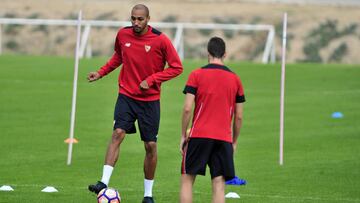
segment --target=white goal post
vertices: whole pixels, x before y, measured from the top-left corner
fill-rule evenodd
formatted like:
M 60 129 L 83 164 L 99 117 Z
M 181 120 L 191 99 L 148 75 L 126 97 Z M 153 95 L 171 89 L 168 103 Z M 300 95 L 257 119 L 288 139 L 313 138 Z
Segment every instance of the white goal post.
M 251 24 L 226 24 L 204 23 L 186 23 L 178 22 L 174 23 L 156 22 L 150 22 L 152 26 L 160 29 L 165 28 L 172 28 L 176 29 L 175 35 L 173 39 L 173 43 L 182 60 L 184 57 L 184 29 L 211 30 L 217 29 L 220 30 L 249 31 L 266 31 L 268 32 L 264 49 L 261 62 L 265 64 L 269 62 L 275 62 L 275 48 L 274 46 L 275 30 L 273 25 Z M 129 26 L 131 22 L 125 21 L 115 21 L 93 20 L 82 20 L 80 25 L 84 27 L 81 37 L 81 40 L 79 50 L 79 56 L 80 58 L 92 56 L 91 47 L 89 40 L 89 36 L 91 31 L 91 27 L 120 27 Z M 68 26 L 77 26 L 77 20 L 49 19 L 35 19 L 13 18 L 0 18 L 0 56 L 2 53 L 2 25 L 10 24 L 27 25 L 39 25 Z

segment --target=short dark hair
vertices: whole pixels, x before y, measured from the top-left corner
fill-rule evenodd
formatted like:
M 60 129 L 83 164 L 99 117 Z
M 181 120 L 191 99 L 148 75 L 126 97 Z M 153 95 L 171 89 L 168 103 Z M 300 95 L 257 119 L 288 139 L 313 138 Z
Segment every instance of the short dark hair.
M 146 14 L 146 17 L 149 17 L 149 10 L 147 6 L 143 4 L 138 4 L 134 6 L 132 10 L 132 11 L 135 10 L 145 10 Z
M 213 37 L 209 40 L 208 44 L 207 49 L 210 55 L 216 58 L 222 58 L 224 56 L 226 47 L 223 39 L 219 37 Z

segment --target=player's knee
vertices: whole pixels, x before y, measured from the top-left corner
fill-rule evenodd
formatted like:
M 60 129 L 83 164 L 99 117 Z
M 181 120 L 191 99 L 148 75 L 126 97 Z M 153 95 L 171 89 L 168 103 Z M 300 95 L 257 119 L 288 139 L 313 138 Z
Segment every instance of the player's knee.
M 150 155 L 156 155 L 157 150 L 157 146 L 156 142 L 145 142 L 145 149 L 147 154 Z
M 125 136 L 125 131 L 119 128 L 118 128 L 114 130 L 112 136 L 112 140 L 113 142 L 117 142 L 121 143 Z

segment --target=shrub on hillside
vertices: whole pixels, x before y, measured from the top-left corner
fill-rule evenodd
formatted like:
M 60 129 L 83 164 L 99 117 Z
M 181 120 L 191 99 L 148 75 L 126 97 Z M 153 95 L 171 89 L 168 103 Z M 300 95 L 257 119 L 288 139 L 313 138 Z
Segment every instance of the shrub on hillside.
M 13 51 L 17 51 L 19 47 L 19 44 L 15 41 L 11 40 L 5 43 L 5 47 Z
M 114 12 L 105 12 L 107 13 L 103 13 L 99 15 L 96 17 L 95 16 L 95 20 L 111 20 L 113 17 Z
M 348 47 L 346 43 L 344 42 L 338 46 L 334 51 L 329 58 L 329 62 L 341 62 L 342 58 L 348 53 Z
M 326 22 L 320 23 L 318 27 L 311 30 L 307 37 L 304 45 L 303 50 L 306 58 L 301 61 L 308 62 L 321 62 L 323 61 L 320 55 L 320 50 L 328 46 L 332 40 L 334 40 L 343 37 L 343 36 L 356 34 L 357 24 L 353 23 L 341 30 L 338 29 L 338 20 L 329 20 L 329 18 Z M 346 54 L 346 50 L 347 46 L 342 45 L 337 52 L 342 53 L 339 56 L 338 53 L 333 53 L 335 58 L 341 56 L 341 58 Z
M 214 17 L 213 20 L 214 23 L 225 24 L 238 24 L 238 19 L 234 17 L 227 18 L 219 17 Z M 226 38 L 230 39 L 234 37 L 236 33 L 236 31 L 232 30 L 223 30 L 223 33 Z

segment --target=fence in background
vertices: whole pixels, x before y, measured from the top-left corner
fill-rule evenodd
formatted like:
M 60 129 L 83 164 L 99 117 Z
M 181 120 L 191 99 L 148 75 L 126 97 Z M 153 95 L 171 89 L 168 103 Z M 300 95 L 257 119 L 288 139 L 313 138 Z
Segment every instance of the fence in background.
M 262 63 L 275 62 L 275 45 L 274 41 L 275 35 L 275 29 L 273 25 L 238 24 L 224 24 L 202 23 L 174 23 L 152 22 L 151 25 L 157 28 L 171 28 L 176 29 L 175 35 L 173 39 L 173 44 L 182 60 L 184 57 L 184 30 L 188 29 L 207 30 L 220 29 L 218 30 L 251 31 L 266 31 L 268 32 L 262 58 Z M 81 23 L 82 30 L 79 52 L 80 58 L 87 57 L 92 57 L 91 42 L 90 44 L 89 38 L 92 27 L 120 27 L 129 26 L 131 22 L 123 21 L 112 21 L 90 20 L 83 20 Z M 13 18 L 0 18 L 0 56 L 2 53 L 2 25 L 12 24 L 25 25 L 41 25 L 64 26 L 77 26 L 77 20 L 46 19 L 35 19 Z

